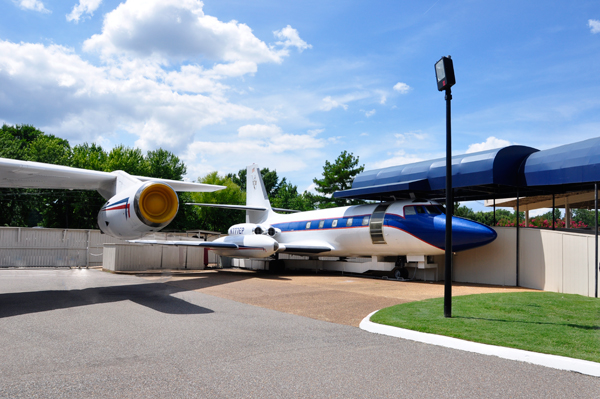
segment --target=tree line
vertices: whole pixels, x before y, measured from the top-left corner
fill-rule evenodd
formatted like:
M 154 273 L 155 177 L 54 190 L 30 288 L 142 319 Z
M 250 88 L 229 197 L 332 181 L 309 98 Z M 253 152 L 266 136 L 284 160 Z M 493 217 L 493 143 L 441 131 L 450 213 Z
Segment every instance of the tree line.
M 135 175 L 177 180 L 181 180 L 188 170 L 185 165 L 175 154 L 160 148 L 143 154 L 141 150 L 120 145 L 108 151 L 95 143 L 71 146 L 67 140 L 43 132 L 31 125 L 19 125 L 11 126 L 4 124 L 0 130 L 0 157 L 14 159 L 47 163 L 108 172 L 119 170 Z M 60 190 L 0 188 L 0 226 L 39 226 L 53 228 L 77 228 L 88 229 L 97 228 L 97 213 L 105 201 L 96 191 L 82 190 Z M 335 191 L 350 188 L 352 181 L 357 174 L 364 170 L 364 165 L 359 167 L 359 158 L 344 150 L 333 163 L 325 162 L 322 177 L 313 179 L 317 194 L 306 191 L 299 194 L 297 186 L 278 176 L 276 171 L 264 167 L 261 171 L 272 207 L 304 211 L 313 209 L 356 204 L 361 201 L 335 199 L 330 196 Z M 221 176 L 214 172 L 198 178 L 201 183 L 224 185 L 226 189 L 212 193 L 179 193 L 179 211 L 174 221 L 168 226 L 167 230 L 205 230 L 226 232 L 229 226 L 245 221 L 245 213 L 240 211 L 188 206 L 183 204 L 190 202 L 233 204 L 245 204 L 246 169 L 241 169 L 238 173 Z

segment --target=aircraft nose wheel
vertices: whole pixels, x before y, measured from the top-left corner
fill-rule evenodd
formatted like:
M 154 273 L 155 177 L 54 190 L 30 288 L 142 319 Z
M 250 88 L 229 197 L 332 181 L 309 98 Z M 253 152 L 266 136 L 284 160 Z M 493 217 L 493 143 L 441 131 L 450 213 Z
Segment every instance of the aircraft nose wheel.
M 409 274 L 408 275 L 408 271 L 406 267 L 397 267 L 392 270 L 392 274 L 393 278 L 398 279 L 407 279 Z

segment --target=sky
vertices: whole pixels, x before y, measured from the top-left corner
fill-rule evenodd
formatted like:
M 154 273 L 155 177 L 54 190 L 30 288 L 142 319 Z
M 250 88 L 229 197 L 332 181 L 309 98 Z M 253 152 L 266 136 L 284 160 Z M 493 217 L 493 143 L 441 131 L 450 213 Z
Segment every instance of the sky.
M 121 144 L 146 151 L 163 147 L 184 160 L 190 181 L 214 171 L 227 175 L 254 163 L 278 172 L 301 191 L 313 189 L 312 179 L 321 176 L 325 161 L 333 162 L 344 149 L 356 155 L 366 170 L 445 157 L 445 95 L 437 90 L 434 65 L 442 56 L 452 56 L 457 82 L 452 89 L 452 147 L 454 155 L 516 144 L 544 149 L 600 136 L 600 1 L 563 1 L 389 0 L 309 0 L 285 2 L 270 0 L 128 0 L 123 2 L 106 0 L 0 0 L 0 124 L 30 124 L 45 132 L 68 140 L 72 145 L 95 142 L 107 150 Z

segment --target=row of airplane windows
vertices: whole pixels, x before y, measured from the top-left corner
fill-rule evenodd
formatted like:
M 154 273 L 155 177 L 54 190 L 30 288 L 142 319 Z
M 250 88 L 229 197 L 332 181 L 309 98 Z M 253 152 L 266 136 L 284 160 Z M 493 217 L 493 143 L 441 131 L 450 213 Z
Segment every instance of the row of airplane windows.
M 306 230 L 310 229 L 335 228 L 350 227 L 369 226 L 370 216 L 368 215 L 361 218 L 352 218 L 354 217 L 336 219 L 316 220 L 304 222 L 294 222 L 274 225 L 282 230 Z
M 354 221 L 354 218 L 346 218 L 348 219 L 333 219 L 331 226 L 332 228 L 341 227 L 351 227 Z M 367 226 L 369 223 L 370 216 L 364 216 L 362 219 L 362 226 Z M 323 228 L 325 224 L 325 220 L 319 220 L 318 223 L 318 228 Z M 310 229 L 313 222 L 310 221 L 306 223 L 306 229 Z M 344 225 L 344 220 L 345 220 L 345 226 Z
M 304 222 L 292 222 L 288 224 L 280 224 L 276 226 L 283 230 L 307 230 L 311 229 L 334 228 L 348 227 L 369 226 L 370 216 L 368 215 L 361 218 L 352 218 L 354 217 L 336 219 L 316 220 Z M 406 206 L 404 209 L 405 216 L 418 215 L 436 215 L 443 214 L 443 211 L 438 207 L 434 205 L 419 205 L 415 206 Z M 331 220 L 331 224 L 327 223 Z

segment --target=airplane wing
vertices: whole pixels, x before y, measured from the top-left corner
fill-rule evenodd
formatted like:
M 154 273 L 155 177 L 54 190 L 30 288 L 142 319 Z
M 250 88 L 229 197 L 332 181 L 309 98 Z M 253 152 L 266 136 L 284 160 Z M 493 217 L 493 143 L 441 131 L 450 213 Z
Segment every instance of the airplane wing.
M 35 188 L 58 189 L 78 189 L 99 190 L 114 183 L 117 176 L 110 173 L 98 171 L 74 168 L 65 166 L 18 160 L 0 158 L 0 187 L 11 188 Z
M 300 255 L 309 254 L 315 254 L 333 251 L 334 247 L 326 243 L 316 242 L 299 242 L 297 243 L 280 243 L 278 252 L 281 253 L 302 254 Z
M 117 172 L 105 172 L 44 163 L 0 158 L 0 187 L 7 188 L 27 188 L 97 190 L 101 192 L 110 191 L 118 178 Z M 146 177 L 134 176 L 137 180 L 163 182 L 169 185 L 176 191 L 210 192 L 226 188 L 222 186 Z
M 224 249 L 224 248 L 231 249 L 239 249 L 239 245 L 232 243 L 215 242 L 203 241 L 196 241 L 190 240 L 186 241 L 170 240 L 129 240 L 128 242 L 134 243 L 154 245 L 163 245 L 186 246 L 192 246 L 209 248 Z

